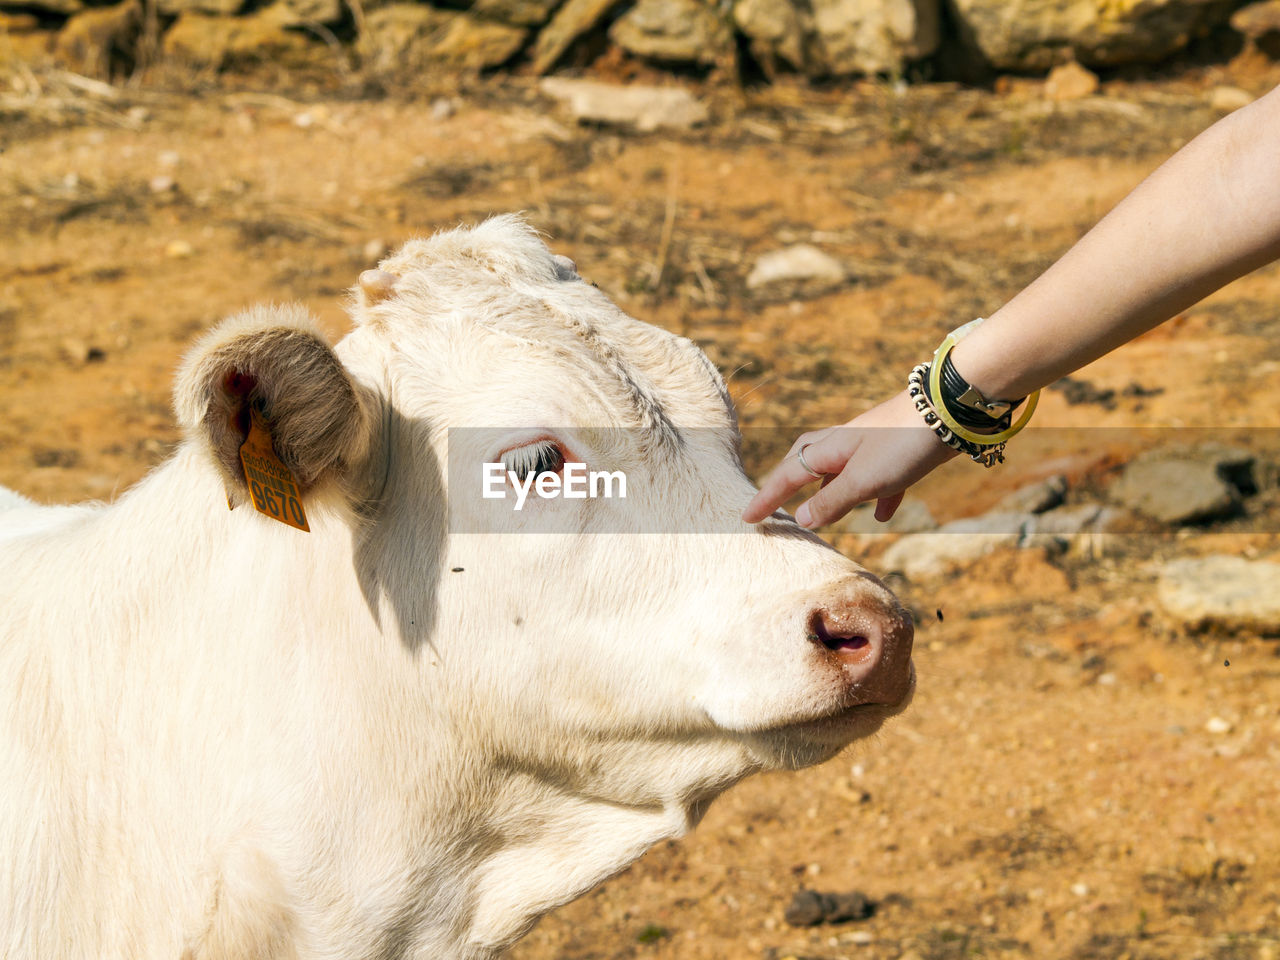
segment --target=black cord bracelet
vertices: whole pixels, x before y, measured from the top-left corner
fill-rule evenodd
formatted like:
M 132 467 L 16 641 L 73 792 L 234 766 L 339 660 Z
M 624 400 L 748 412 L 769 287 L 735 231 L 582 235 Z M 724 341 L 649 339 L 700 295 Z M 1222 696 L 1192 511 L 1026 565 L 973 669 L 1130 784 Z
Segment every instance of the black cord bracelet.
M 945 406 L 947 413 L 961 426 L 977 431 L 999 432 L 1008 428 L 1011 424 L 1013 411 L 1021 404 L 1024 398 L 1015 401 L 1006 413 L 997 418 L 968 406 L 955 401 L 971 387 L 956 370 L 948 353 L 943 359 L 940 373 L 941 401 Z

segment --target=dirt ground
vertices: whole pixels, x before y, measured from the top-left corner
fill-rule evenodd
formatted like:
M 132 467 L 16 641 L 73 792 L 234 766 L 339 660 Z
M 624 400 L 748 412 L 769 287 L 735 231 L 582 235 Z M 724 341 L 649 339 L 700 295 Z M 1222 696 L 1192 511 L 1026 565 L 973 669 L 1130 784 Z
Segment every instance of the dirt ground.
M 822 91 L 785 83 L 763 90 L 704 89 L 714 122 L 693 132 L 667 136 L 575 127 L 521 77 L 380 93 L 347 89 L 87 88 L 54 75 L 12 77 L 0 115 L 0 482 L 45 502 L 114 497 L 166 456 L 177 438 L 169 404 L 170 379 L 185 345 L 214 320 L 255 301 L 301 300 L 338 336 L 346 288 L 386 249 L 415 234 L 518 209 L 632 314 L 696 338 L 730 375 L 757 476 L 800 429 L 844 420 L 889 394 L 949 328 L 994 308 L 1037 274 L 1163 158 L 1215 119 L 1211 90 L 1229 83 L 1259 94 L 1280 81 L 1276 64 L 1244 59 L 1106 81 L 1099 97 L 1050 104 L 1036 79 L 1003 80 L 994 90 L 865 82 Z M 1280 559 L 1280 542 L 1263 525 L 1127 536 L 1102 551 L 1004 551 L 942 578 L 893 585 L 918 614 L 916 703 L 877 737 L 818 769 L 750 779 L 717 802 L 693 836 L 661 846 L 596 892 L 546 918 L 512 953 L 519 960 L 611 958 L 1196 958 L 1269 960 L 1280 957 L 1280 642 L 1260 635 L 1189 635 L 1164 617 L 1154 599 L 1152 563 L 1167 556 L 1221 553 Z M 1088 391 L 1046 391 L 1036 421 L 998 472 L 955 461 L 917 491 L 941 519 L 980 513 L 1011 488 L 1056 471 L 1087 487 L 1140 443 L 1110 441 L 1104 427 L 1280 427 L 1280 272 L 1269 267 L 1080 373 Z M 834 294 L 774 303 L 752 295 L 744 281 L 757 255 L 792 242 L 812 242 L 852 265 L 854 280 Z M 869 920 L 807 929 L 788 926 L 782 912 L 799 889 L 864 892 L 877 906 Z M 872 569 L 891 538 L 833 534 L 836 544 Z

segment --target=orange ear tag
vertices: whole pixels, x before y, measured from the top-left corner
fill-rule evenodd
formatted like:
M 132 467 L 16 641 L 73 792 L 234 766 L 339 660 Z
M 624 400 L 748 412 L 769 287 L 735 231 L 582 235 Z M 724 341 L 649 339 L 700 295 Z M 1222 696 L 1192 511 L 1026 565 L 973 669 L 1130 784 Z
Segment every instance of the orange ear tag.
M 258 410 L 251 408 L 250 430 L 239 451 L 244 473 L 255 508 L 263 515 L 305 532 L 309 531 L 297 484 L 292 474 L 275 453 L 270 433 Z

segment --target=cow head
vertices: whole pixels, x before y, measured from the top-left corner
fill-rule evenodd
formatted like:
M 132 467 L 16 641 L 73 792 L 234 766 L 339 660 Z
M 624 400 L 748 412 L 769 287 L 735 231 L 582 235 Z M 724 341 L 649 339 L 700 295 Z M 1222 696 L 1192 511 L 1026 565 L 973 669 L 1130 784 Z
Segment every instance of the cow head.
M 695 822 L 709 799 L 749 772 L 821 762 L 904 708 L 913 687 L 911 621 L 889 591 L 868 573 L 784 517 L 749 526 L 739 516 L 755 490 L 739 463 L 737 425 L 724 383 L 696 344 L 628 317 L 517 218 L 504 217 L 407 244 L 366 276 L 353 293 L 354 330 L 332 351 L 294 313 L 261 312 L 217 330 L 189 360 L 179 384 L 178 411 L 237 496 L 244 483 L 232 455 L 244 436 L 244 409 L 257 404 L 269 422 L 280 456 L 321 503 L 320 520 L 351 528 L 352 562 L 372 623 L 415 674 L 421 704 L 460 761 L 459 777 L 521 779 L 532 796 L 542 791 L 617 810 L 662 811 L 665 825 L 636 848 Z M 626 500 L 529 496 L 517 511 L 513 486 L 544 474 L 564 478 L 573 466 L 626 478 Z M 485 497 L 487 464 L 500 465 L 502 498 Z M 511 932 L 494 920 L 494 943 Z M 514 890 L 508 875 L 493 890 Z M 285 528 L 271 535 L 306 537 Z

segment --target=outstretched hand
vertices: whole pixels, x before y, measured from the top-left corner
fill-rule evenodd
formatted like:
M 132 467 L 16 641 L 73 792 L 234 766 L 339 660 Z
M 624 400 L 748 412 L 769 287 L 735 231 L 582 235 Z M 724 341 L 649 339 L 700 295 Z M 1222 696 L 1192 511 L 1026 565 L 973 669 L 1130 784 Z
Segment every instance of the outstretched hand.
M 744 510 L 743 519 L 753 524 L 771 515 L 798 490 L 815 480 L 796 456 L 802 447 L 808 466 L 824 475 L 821 488 L 795 511 L 798 524 L 811 529 L 837 520 L 859 503 L 876 499 L 875 519 L 886 522 L 897 509 L 907 488 L 957 453 L 942 443 L 924 422 L 905 391 L 845 424 L 804 434 L 795 441 L 787 455 L 762 482 L 760 491 Z

